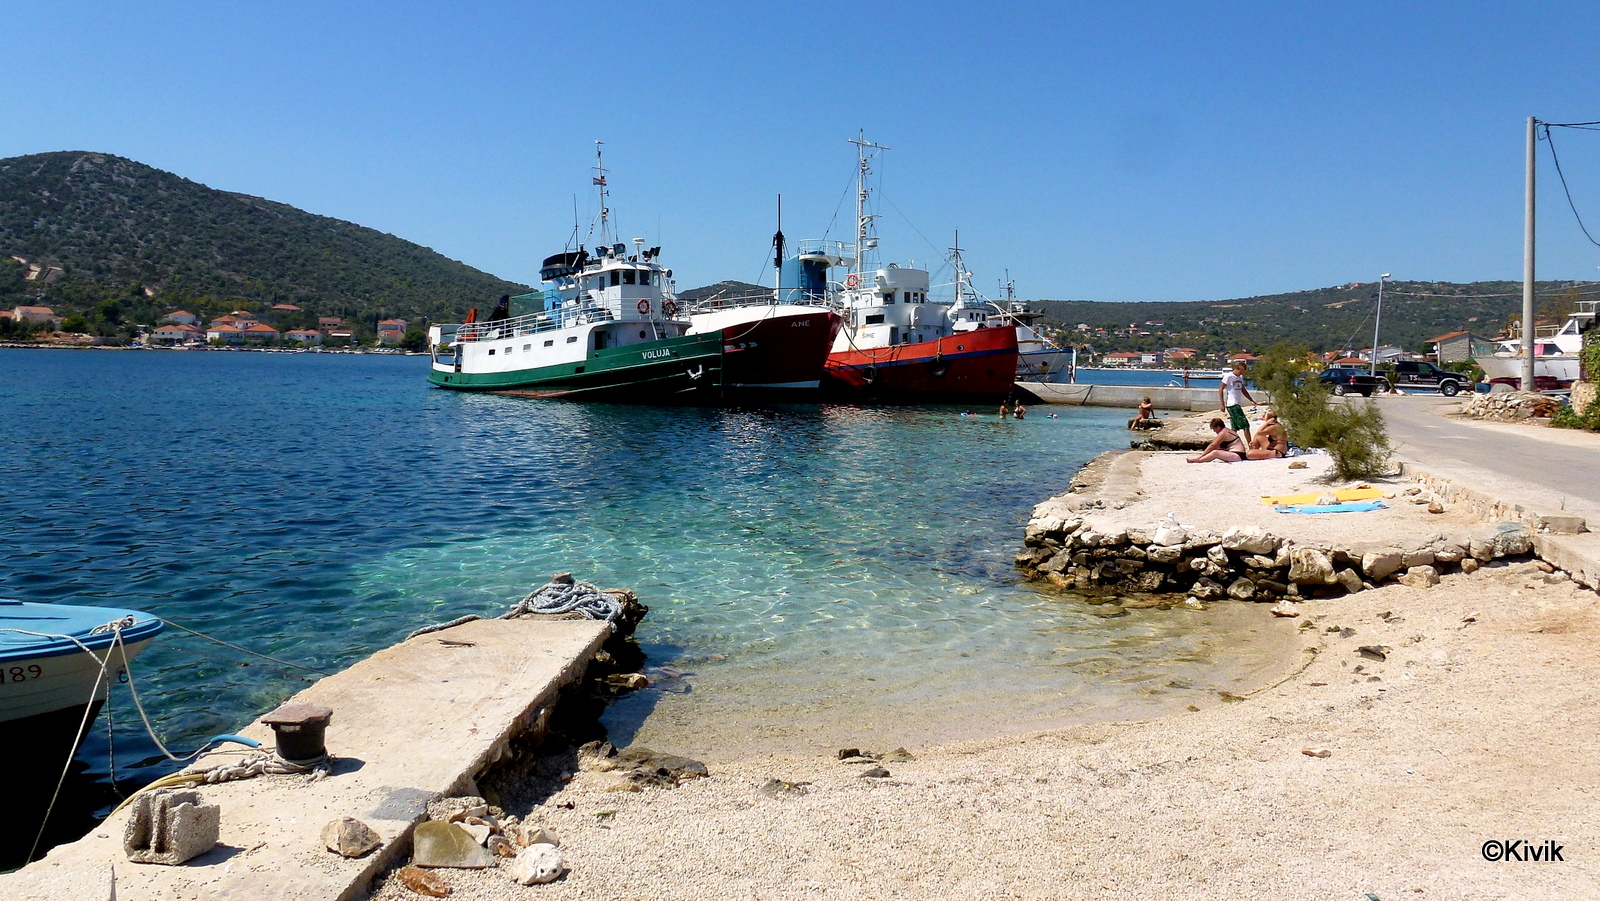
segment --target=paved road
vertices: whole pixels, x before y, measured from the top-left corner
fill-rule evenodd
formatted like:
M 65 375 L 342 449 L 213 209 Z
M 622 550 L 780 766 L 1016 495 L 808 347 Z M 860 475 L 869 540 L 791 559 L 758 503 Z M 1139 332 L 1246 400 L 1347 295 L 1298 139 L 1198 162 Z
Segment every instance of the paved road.
M 1557 496 L 1600 508 L 1600 435 L 1567 430 L 1453 419 L 1437 413 L 1458 408 L 1458 401 L 1435 395 L 1416 395 L 1378 399 L 1387 420 L 1392 443 L 1398 455 L 1425 468 L 1469 468 L 1493 475 L 1496 482 L 1529 484 Z

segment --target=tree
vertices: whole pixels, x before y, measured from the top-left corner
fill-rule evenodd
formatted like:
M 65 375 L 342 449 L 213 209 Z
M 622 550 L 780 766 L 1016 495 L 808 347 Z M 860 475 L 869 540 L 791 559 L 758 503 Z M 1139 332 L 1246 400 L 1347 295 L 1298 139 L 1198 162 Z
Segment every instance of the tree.
M 425 349 L 427 345 L 427 335 L 420 327 L 412 326 L 406 332 L 396 346 L 408 351 L 419 352 Z
M 1374 401 L 1331 403 L 1327 386 L 1318 377 L 1320 368 L 1315 357 L 1303 346 L 1279 344 L 1268 350 L 1257 363 L 1253 380 L 1272 394 L 1274 406 L 1294 442 L 1302 446 L 1325 448 L 1333 458 L 1335 476 L 1347 480 L 1381 477 L 1388 474 L 1390 448 L 1382 412 Z
M 61 328 L 64 332 L 79 333 L 89 333 L 91 330 L 91 325 L 88 319 L 81 314 L 74 313 L 68 316 L 62 321 Z

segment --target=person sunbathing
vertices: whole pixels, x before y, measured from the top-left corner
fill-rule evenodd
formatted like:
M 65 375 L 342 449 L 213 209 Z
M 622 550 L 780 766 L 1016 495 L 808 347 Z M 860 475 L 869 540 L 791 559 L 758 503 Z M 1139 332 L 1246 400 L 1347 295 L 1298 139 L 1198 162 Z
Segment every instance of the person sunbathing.
M 1252 437 L 1249 449 L 1246 453 L 1246 459 L 1257 460 L 1280 458 L 1287 455 L 1289 447 L 1285 429 L 1279 421 L 1276 412 L 1267 412 L 1261 426 Z
M 1216 461 L 1231 463 L 1242 461 L 1247 450 L 1247 446 L 1237 433 L 1226 427 L 1221 418 L 1213 418 L 1209 424 L 1216 436 L 1205 448 L 1200 455 L 1187 458 L 1188 463 L 1202 463 Z

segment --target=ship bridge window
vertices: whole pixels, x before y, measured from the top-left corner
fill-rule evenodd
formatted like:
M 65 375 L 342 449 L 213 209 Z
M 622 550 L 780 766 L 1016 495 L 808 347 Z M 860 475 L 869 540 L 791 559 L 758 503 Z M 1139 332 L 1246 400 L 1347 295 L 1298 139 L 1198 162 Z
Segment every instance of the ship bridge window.
M 553 339 L 543 341 L 543 347 L 549 347 L 553 346 Z
M 488 350 L 488 355 L 495 355 L 496 351 L 493 347 Z
M 610 286 L 619 286 L 620 282 L 621 274 L 620 270 L 612 270 L 610 274 Z
M 631 285 L 635 284 L 635 270 L 625 270 L 622 274 L 622 283 L 625 285 Z
M 895 292 L 892 291 L 883 297 L 883 305 L 891 305 L 895 303 Z
M 885 320 L 884 314 L 870 314 L 865 317 L 865 324 L 869 325 L 882 324 Z
M 566 343 L 574 343 L 578 340 L 576 336 L 570 336 L 566 338 Z
M 641 272 L 639 275 L 639 284 L 648 286 L 653 284 L 653 273 L 649 272 Z

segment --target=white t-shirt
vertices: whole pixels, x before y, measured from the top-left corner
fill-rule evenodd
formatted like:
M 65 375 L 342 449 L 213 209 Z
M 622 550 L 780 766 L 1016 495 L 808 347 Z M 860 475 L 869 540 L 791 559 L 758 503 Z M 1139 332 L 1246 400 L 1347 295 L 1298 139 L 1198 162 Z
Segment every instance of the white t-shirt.
M 1221 383 L 1224 390 L 1225 401 L 1224 406 L 1242 406 L 1244 402 L 1243 392 L 1244 388 L 1244 378 L 1236 373 L 1230 372 L 1224 376 Z

